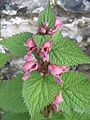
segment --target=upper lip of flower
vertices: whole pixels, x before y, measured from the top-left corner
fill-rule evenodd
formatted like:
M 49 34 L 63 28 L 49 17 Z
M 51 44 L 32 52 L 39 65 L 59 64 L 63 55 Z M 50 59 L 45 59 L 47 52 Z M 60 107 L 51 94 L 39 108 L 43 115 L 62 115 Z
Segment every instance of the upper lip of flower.
M 31 72 L 38 69 L 38 62 L 35 62 L 31 60 L 32 61 L 28 61 L 23 65 L 23 69 L 25 72 L 29 71 L 27 72 Z
M 31 50 L 31 53 L 36 50 L 37 50 L 37 47 L 33 39 L 34 38 L 30 38 L 26 43 L 27 48 L 30 52 Z

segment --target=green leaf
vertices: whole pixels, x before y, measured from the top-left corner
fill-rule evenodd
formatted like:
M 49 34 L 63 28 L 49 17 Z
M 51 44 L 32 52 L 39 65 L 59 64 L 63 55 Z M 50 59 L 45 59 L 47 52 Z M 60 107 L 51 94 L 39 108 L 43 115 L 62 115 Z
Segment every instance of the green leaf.
M 45 9 L 45 10 L 40 13 L 39 18 L 39 25 L 42 26 L 43 26 L 44 22 L 48 22 L 49 28 L 54 28 L 55 21 L 55 17 L 50 5 L 51 4 L 48 4 Z
M 53 76 L 49 75 L 45 76 L 41 76 L 40 73 L 36 72 L 34 72 L 30 74 L 30 78 L 28 80 L 24 81 L 23 90 L 24 102 L 25 100 L 26 105 L 29 110 L 29 111 L 32 116 L 33 119 L 35 116 L 35 114 L 39 113 L 41 109 L 45 108 L 43 107 L 45 106 L 52 102 L 52 101 L 58 93 L 60 89 L 60 87 L 58 83 L 56 83 L 56 79 Z
M 75 112 L 71 112 L 70 114 L 66 114 L 62 112 L 58 112 L 60 113 L 56 113 L 52 116 L 53 117 L 48 119 L 51 120 L 90 120 L 90 114 L 82 114 Z
M 57 113 L 54 113 L 52 117 L 48 119 L 51 120 L 66 120 L 64 114 L 61 112 Z
M 40 48 L 43 44 L 45 42 L 51 38 L 49 35 L 35 35 L 34 38 L 34 40 L 38 48 L 39 50 Z
M 28 32 L 24 32 L 24 33 L 17 34 L 11 37 L 9 37 L 6 39 L 2 41 L 0 41 L 0 44 L 4 45 L 5 47 L 9 49 L 9 51 L 17 56 L 23 57 L 27 52 L 25 45 L 24 45 L 27 40 L 32 36 L 32 34 Z
M 25 114 L 19 114 L 11 113 L 5 112 L 7 113 L 3 113 L 5 114 L 3 115 L 1 120 L 30 120 L 30 118 L 29 114 L 23 113 Z
M 35 115 L 33 120 L 45 120 L 44 115 L 43 115 L 39 113 Z
M 74 45 L 76 44 L 72 42 L 72 41 L 62 37 L 62 36 L 59 30 L 58 31 L 55 35 L 54 35 L 52 39 L 54 43 L 54 45 L 49 55 L 50 55 L 50 62 L 53 64 L 64 65 L 69 66 L 78 65 L 76 64 L 90 63 L 90 59 L 83 53 L 77 45 Z
M 82 114 L 74 112 L 73 111 L 70 115 L 66 115 L 66 116 L 65 120 L 90 120 L 90 114 Z
M 84 113 L 90 113 L 90 83 L 87 76 L 84 75 L 80 73 L 76 72 L 70 72 L 63 74 L 61 77 L 62 81 L 63 80 L 62 87 L 62 91 L 61 91 L 62 93 L 63 103 L 59 105 L 62 107 L 60 107 L 63 111 L 68 112 L 72 111 L 72 110 L 77 112 Z
M 6 54 L 0 53 L 0 68 L 2 68 L 6 62 L 10 59 L 11 55 L 10 54 Z
M 15 80 L 1 81 L 0 84 L 0 107 L 5 111 L 7 111 L 15 113 L 22 113 L 26 111 L 27 111 L 22 97 L 22 82 L 23 84 L 22 78 L 23 74 L 19 74 L 16 78 L 13 79 Z

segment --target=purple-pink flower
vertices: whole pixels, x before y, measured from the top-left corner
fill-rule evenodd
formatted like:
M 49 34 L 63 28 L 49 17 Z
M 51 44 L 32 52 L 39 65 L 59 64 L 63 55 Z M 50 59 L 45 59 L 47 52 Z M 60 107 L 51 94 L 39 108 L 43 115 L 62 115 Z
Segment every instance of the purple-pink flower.
M 27 50 L 31 52 L 32 54 L 33 51 L 37 51 L 37 47 L 33 39 L 34 38 L 30 38 L 26 43 Z
M 44 28 L 48 29 L 48 22 L 44 22 L 44 26 L 43 24 Z
M 54 43 L 49 40 L 45 42 L 41 47 L 39 53 L 38 53 L 40 57 L 42 60 L 42 61 L 46 61 L 49 62 L 49 57 L 48 53 L 49 53 L 53 45 L 53 44 Z
M 39 65 L 38 62 L 31 60 L 32 61 L 28 61 L 23 65 L 23 69 L 25 72 L 25 76 L 24 74 L 23 80 L 26 80 L 29 76 L 30 72 L 37 70 L 38 70 Z
M 62 93 L 59 93 L 52 102 L 52 105 L 54 105 L 54 111 L 57 112 L 59 111 L 58 106 L 59 103 L 63 102 L 63 100 L 61 94 Z
M 48 29 L 48 32 L 46 32 L 52 36 L 57 32 L 57 30 L 62 28 L 63 26 L 61 19 L 58 17 L 56 17 L 55 25 L 53 31 L 52 29 Z
M 56 17 L 56 19 L 54 29 L 49 28 L 48 22 L 44 22 L 43 26 L 42 27 L 40 26 L 37 31 L 37 32 L 42 34 L 43 35 L 48 34 L 52 36 L 57 32 L 57 30 L 62 28 L 63 26 L 61 19 L 58 17 Z
M 26 61 L 35 60 L 35 58 L 33 54 L 32 55 L 31 51 L 27 51 L 29 52 L 25 55 L 25 59 Z
M 26 45 L 28 51 L 24 58 L 25 60 L 25 64 L 23 65 L 23 69 L 25 72 L 25 76 L 24 74 L 23 80 L 26 80 L 29 76 L 30 72 L 37 70 L 39 71 L 41 75 L 44 75 L 44 73 L 49 73 L 56 77 L 56 80 L 60 85 L 62 82 L 61 78 L 60 80 L 60 75 L 63 74 L 63 73 L 68 71 L 68 68 L 66 66 L 62 66 L 60 67 L 54 64 L 52 65 L 48 62 L 50 62 L 49 59 L 49 53 L 51 50 L 53 46 L 53 42 L 49 40 L 48 40 L 41 46 L 39 52 L 37 46 L 36 47 L 36 43 L 35 43 L 33 38 L 31 38 L 26 42 L 25 46 Z M 49 25 L 47 21 L 43 23 L 43 24 L 42 28 L 41 25 L 38 29 L 38 33 L 39 33 L 43 34 L 41 35 L 50 34 L 51 36 L 56 33 L 57 30 L 62 28 L 62 23 L 60 18 L 58 17 L 56 17 L 55 25 L 53 31 L 50 27 L 49 29 Z M 36 54 L 41 58 L 39 59 L 43 62 L 42 63 L 46 61 L 47 62 L 50 64 L 47 66 L 46 65 L 47 70 L 45 72 L 43 66 L 44 65 L 40 64 L 40 61 L 36 61 L 36 60 L 33 54 L 32 53 L 32 52 L 36 52 Z
M 61 78 L 60 80 L 60 75 L 64 73 L 64 72 L 68 72 L 69 70 L 66 66 L 62 66 L 60 67 L 54 64 L 50 65 L 48 67 L 48 72 L 54 76 L 56 77 L 56 80 L 60 85 L 62 82 Z

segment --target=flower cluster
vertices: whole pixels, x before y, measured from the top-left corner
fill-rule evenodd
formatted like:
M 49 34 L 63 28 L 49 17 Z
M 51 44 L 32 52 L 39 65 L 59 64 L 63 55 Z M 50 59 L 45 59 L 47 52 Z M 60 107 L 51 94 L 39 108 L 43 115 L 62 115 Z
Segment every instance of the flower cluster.
M 64 72 L 68 72 L 68 68 L 65 66 L 61 66 L 61 67 L 54 64 L 51 64 L 49 58 L 49 53 L 51 50 L 53 46 L 54 45 L 52 41 L 48 40 L 40 47 L 40 49 L 39 51 L 35 43 L 33 38 L 30 38 L 26 43 L 26 45 L 28 52 L 25 57 L 25 64 L 23 65 L 23 69 L 25 72 L 25 73 L 22 79 L 24 80 L 28 80 L 26 79 L 29 78 L 30 72 L 37 71 L 35 70 L 39 71 L 42 76 L 49 73 L 50 74 L 54 76 L 55 78 L 56 76 L 56 82 L 58 82 L 61 86 L 62 80 L 60 79 L 60 75 L 64 73 Z M 56 20 L 55 25 L 53 30 L 49 28 L 48 24 L 46 21 L 43 26 L 44 27 L 39 27 L 38 29 L 38 33 L 40 33 L 44 35 L 44 34 L 48 34 L 51 35 L 52 38 L 52 35 L 56 33 L 57 30 L 62 28 L 62 23 L 60 19 L 61 18 L 56 17 Z M 52 105 L 54 105 L 55 109 L 55 112 L 58 112 L 58 104 L 63 101 L 63 100 L 60 93 L 55 97 L 55 100 L 53 100 Z M 39 56 L 40 60 L 36 60 L 33 54 L 31 53 L 34 52 Z
M 37 32 L 42 34 L 43 35 L 48 34 L 52 36 L 57 32 L 57 30 L 62 28 L 63 26 L 61 19 L 58 17 L 56 17 L 56 19 L 54 29 L 49 28 L 49 26 L 47 22 L 46 21 L 43 25 L 43 27 L 39 27 Z

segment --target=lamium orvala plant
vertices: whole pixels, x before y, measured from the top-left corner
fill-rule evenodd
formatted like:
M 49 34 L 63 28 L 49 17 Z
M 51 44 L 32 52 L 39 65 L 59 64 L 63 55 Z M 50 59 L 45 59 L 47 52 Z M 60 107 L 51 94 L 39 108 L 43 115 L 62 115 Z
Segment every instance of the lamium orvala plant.
M 90 120 L 90 82 L 87 75 L 78 72 L 74 72 L 70 70 L 70 68 L 76 65 L 81 64 L 90 64 L 90 58 L 87 57 L 74 42 L 66 38 L 63 38 L 61 31 L 63 24 L 60 18 L 56 16 L 54 16 L 54 14 L 50 6 L 50 4 L 48 4 L 45 9 L 45 10 L 40 13 L 38 21 L 39 25 L 38 24 L 37 34 L 33 34 L 28 32 L 17 34 L 11 37 L 9 37 L 1 41 L 0 40 L 0 44 L 4 46 L 6 48 L 10 51 L 6 54 L 0 53 L 0 67 L 1 69 L 4 65 L 13 55 L 19 57 L 23 57 L 24 61 L 22 68 L 22 72 L 16 76 L 13 80 L 6 80 L 8 81 L 2 80 L 0 82 L 0 106 L 1 110 L 5 113 L 2 116 L 2 120 Z

